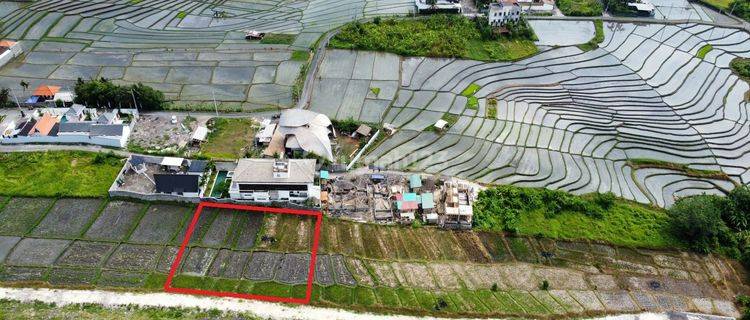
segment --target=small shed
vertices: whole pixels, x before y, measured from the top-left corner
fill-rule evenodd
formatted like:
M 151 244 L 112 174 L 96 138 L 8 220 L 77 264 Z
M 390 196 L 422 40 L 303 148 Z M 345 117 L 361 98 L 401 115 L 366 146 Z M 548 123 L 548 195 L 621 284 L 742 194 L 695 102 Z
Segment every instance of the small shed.
M 438 224 L 439 220 L 439 217 L 437 213 L 428 213 L 430 214 L 426 214 L 422 215 L 423 218 L 425 223 L 430 224 Z
M 443 130 L 447 127 L 448 123 L 448 122 L 442 119 L 440 119 L 433 125 L 438 129 Z
M 410 189 L 413 191 L 418 191 L 422 186 L 422 180 L 420 175 L 416 174 L 412 174 L 409 179 Z
M 372 128 L 364 124 L 361 124 L 353 134 L 352 136 L 355 137 L 359 136 L 366 137 L 370 136 L 372 129 Z
M 425 193 L 421 195 L 420 200 L 420 205 L 424 213 L 425 212 L 430 212 L 434 210 L 435 208 L 434 196 L 433 193 Z
M 205 141 L 206 141 L 207 136 L 208 132 L 208 128 L 204 126 L 198 126 L 192 135 L 191 140 L 194 144 L 199 144 Z

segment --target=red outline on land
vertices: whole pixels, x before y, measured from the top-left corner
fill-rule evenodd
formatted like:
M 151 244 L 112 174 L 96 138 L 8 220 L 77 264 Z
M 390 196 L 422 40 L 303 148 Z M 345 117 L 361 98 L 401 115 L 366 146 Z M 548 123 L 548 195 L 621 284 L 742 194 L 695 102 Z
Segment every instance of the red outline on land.
M 320 211 L 255 206 L 207 202 L 201 202 L 196 209 L 180 248 L 172 265 L 164 287 L 165 292 L 196 295 L 203 295 L 219 297 L 229 297 L 276 302 L 307 304 L 310 302 L 314 277 L 314 272 L 319 241 L 321 222 L 322 224 L 322 215 Z M 232 292 L 218 291 L 187 288 L 178 288 L 172 287 L 173 278 L 179 266 L 186 248 L 194 231 L 200 215 L 204 207 L 228 209 L 248 211 L 277 214 L 287 214 L 307 216 L 315 216 L 316 218 L 307 283 L 306 294 L 305 298 L 282 297 L 251 294 L 244 294 Z

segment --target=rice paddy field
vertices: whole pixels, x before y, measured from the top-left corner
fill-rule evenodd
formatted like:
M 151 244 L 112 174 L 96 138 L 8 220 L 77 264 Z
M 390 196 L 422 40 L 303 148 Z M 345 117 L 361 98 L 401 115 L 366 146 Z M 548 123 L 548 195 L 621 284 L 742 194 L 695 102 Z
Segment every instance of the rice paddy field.
M 559 241 L 494 233 L 385 226 L 324 219 L 315 271 L 312 304 L 375 312 L 446 316 L 510 316 L 540 318 L 557 318 L 646 311 L 689 311 L 735 316 L 737 311 L 731 301 L 735 293 L 746 289 L 744 271 L 736 262 L 716 256 L 702 256 L 678 251 L 634 249 L 591 242 Z M 121 289 L 132 291 L 161 291 L 194 207 L 164 203 L 155 204 L 93 198 L 82 199 L 20 198 L 0 198 L 0 284 L 12 286 Z M 242 212 L 220 209 L 205 209 L 198 222 L 172 286 L 294 297 L 303 297 L 310 261 L 313 220 L 292 216 Z
M 160 90 L 183 108 L 201 108 L 206 102 L 221 101 L 223 109 L 248 111 L 273 107 L 288 107 L 292 105 L 292 87 L 306 61 L 292 58 L 295 51 L 308 50 L 325 31 L 355 19 L 384 15 L 405 14 L 411 11 L 414 3 L 403 0 L 374 1 L 370 0 L 349 0 L 345 2 L 326 0 L 287 1 L 283 0 L 250 1 L 244 0 L 179 1 L 159 0 L 135 1 L 123 0 L 81 0 L 43 0 L 30 3 L 0 1 L 0 38 L 20 41 L 26 55 L 0 70 L 0 87 L 12 87 L 27 95 L 18 85 L 23 79 L 33 88 L 41 84 L 58 85 L 71 90 L 77 78 L 87 79 L 102 77 L 124 84 L 141 82 Z M 269 33 L 267 41 L 249 41 L 244 39 L 244 30 L 256 30 Z
M 667 208 L 679 197 L 703 193 L 722 194 L 738 185 L 750 183 L 747 104 L 746 95 L 750 86 L 733 74 L 728 64 L 736 57 L 748 57 L 750 35 L 742 30 L 691 23 L 674 25 L 604 22 L 604 40 L 597 49 L 584 52 L 571 43 L 562 43 L 554 37 L 540 36 L 540 41 L 549 47 L 536 56 L 512 63 L 490 63 L 466 60 L 404 57 L 384 53 L 327 50 L 313 91 L 311 109 L 339 119 L 353 118 L 363 121 L 389 123 L 399 128 L 398 132 L 386 139 L 364 158 L 364 162 L 396 170 L 405 170 L 455 176 L 488 184 L 510 184 L 527 187 L 542 187 L 575 193 L 610 192 L 624 198 Z M 573 33 L 572 38 L 588 41 L 593 35 L 593 27 L 581 22 L 556 21 L 557 28 Z M 441 133 L 431 127 L 438 119 L 453 118 L 451 127 Z M 632 165 L 638 159 L 671 165 Z M 495 103 L 493 113 L 487 110 L 490 99 Z M 371 90 L 373 86 L 381 89 L 377 95 Z M 708 44 L 711 50 L 698 55 Z

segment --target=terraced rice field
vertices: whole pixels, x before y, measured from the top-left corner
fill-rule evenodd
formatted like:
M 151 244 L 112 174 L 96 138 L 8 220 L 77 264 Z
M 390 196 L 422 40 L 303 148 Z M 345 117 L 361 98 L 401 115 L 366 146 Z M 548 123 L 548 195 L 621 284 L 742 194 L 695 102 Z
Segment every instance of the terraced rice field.
M 746 290 L 744 269 L 736 262 L 713 256 L 701 256 L 675 251 L 633 249 L 586 242 L 569 242 L 466 231 L 458 232 L 426 228 L 407 228 L 328 220 L 323 223 L 320 251 L 316 264 L 312 304 L 372 311 L 438 315 L 544 317 L 549 318 L 644 311 L 690 311 L 735 316 L 737 312 L 731 301 L 734 294 Z M 13 222 L 0 230 L 0 282 L 40 286 L 117 288 L 161 290 L 193 209 L 179 205 L 135 203 L 120 200 L 13 198 L 0 201 L 0 217 L 14 217 Z M 250 293 L 302 297 L 308 273 L 312 221 L 290 216 L 263 215 L 207 208 L 199 221 L 174 281 L 173 286 Z M 50 233 L 48 225 L 70 221 L 70 227 Z M 546 280 L 551 290 L 540 290 L 539 285 Z
M 59 85 L 71 90 L 77 78 L 85 79 L 103 77 L 125 84 L 141 82 L 161 90 L 171 99 L 185 105 L 199 105 L 217 99 L 226 108 L 247 110 L 272 107 L 288 107 L 292 105 L 292 87 L 304 62 L 291 59 L 294 50 L 307 50 L 327 30 L 358 18 L 409 13 L 414 3 L 404 0 L 375 1 L 371 0 L 349 0 L 345 2 L 326 0 L 287 1 L 283 0 L 250 1 L 246 0 L 177 1 L 167 0 L 145 0 L 134 4 L 131 0 L 42 0 L 23 7 L 15 3 L 0 2 L 0 18 L 4 23 L 0 32 L 0 38 L 19 40 L 27 55 L 0 69 L 0 87 L 17 87 L 21 80 L 27 81 L 32 88 L 40 84 Z M 242 29 L 293 35 L 294 43 L 268 44 L 245 40 Z M 213 17 L 215 12 L 224 12 L 224 17 Z
M 670 206 L 676 197 L 702 193 L 721 193 L 750 181 L 750 143 L 746 95 L 750 86 L 731 73 L 728 64 L 734 57 L 750 57 L 750 36 L 743 31 L 696 24 L 667 25 L 604 23 L 605 39 L 599 49 L 583 52 L 573 45 L 551 48 L 533 57 L 513 63 L 489 63 L 474 61 L 412 57 L 400 58 L 400 64 L 392 63 L 373 69 L 373 62 L 396 59 L 390 55 L 332 50 L 326 53 L 313 94 L 312 109 L 340 119 L 349 117 L 370 122 L 379 117 L 382 122 L 393 124 L 401 129 L 365 157 L 363 161 L 394 169 L 453 175 L 481 182 L 558 189 L 578 194 L 610 191 L 625 198 L 666 207 Z M 635 166 L 632 160 L 649 159 L 685 165 L 694 170 L 675 170 L 657 166 Z M 428 128 L 447 113 L 457 121 L 444 134 Z M 472 95 L 479 101 L 475 109 L 468 101 L 473 96 L 461 93 L 471 85 L 481 88 Z M 696 58 L 697 51 L 706 44 L 714 46 L 704 59 Z M 489 99 L 497 100 L 496 117 L 488 116 L 487 105 Z M 377 97 L 368 87 L 382 87 Z M 591 32 L 577 24 L 573 29 Z M 338 68 L 325 68 L 330 62 Z

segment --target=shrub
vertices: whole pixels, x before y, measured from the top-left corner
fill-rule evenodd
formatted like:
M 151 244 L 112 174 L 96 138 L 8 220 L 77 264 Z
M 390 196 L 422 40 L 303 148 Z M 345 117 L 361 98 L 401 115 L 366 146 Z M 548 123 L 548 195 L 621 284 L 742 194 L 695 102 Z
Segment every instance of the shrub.
M 603 11 L 603 7 L 601 3 L 597 0 L 558 0 L 556 3 L 558 7 L 563 14 L 567 16 L 597 16 L 601 15 Z
M 728 199 L 732 207 L 725 211 L 724 220 L 728 226 L 737 231 L 748 231 L 750 216 L 750 189 L 746 186 L 742 186 L 736 188 L 728 194 Z
M 685 241 L 689 246 L 693 250 L 700 253 L 706 253 L 719 251 L 723 246 L 730 245 L 732 241 L 732 237 L 729 229 L 722 219 L 722 212 L 728 208 L 728 203 L 726 199 L 715 195 L 701 195 L 679 199 L 668 212 L 672 222 L 672 230 L 675 236 Z
M 351 133 L 355 132 L 361 123 L 351 118 L 347 118 L 349 119 L 341 120 L 332 120 L 332 123 L 335 129 L 340 132 L 347 133 Z
M 9 108 L 14 107 L 14 105 L 10 98 L 10 90 L 7 88 L 3 88 L 1 89 L 0 90 L 0 108 Z
M 548 280 L 543 280 L 540 286 L 540 289 L 545 291 L 549 290 L 550 286 Z
M 739 76 L 746 79 L 750 78 L 750 59 L 738 57 L 732 60 L 730 64 L 730 68 Z
M 594 203 L 595 203 L 601 208 L 605 210 L 609 210 L 614 204 L 616 199 L 616 197 L 612 192 L 609 192 L 605 193 L 596 193 L 593 198 Z

